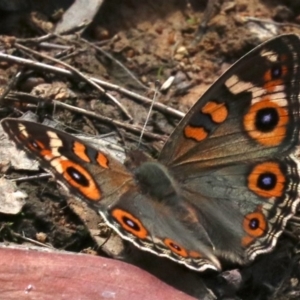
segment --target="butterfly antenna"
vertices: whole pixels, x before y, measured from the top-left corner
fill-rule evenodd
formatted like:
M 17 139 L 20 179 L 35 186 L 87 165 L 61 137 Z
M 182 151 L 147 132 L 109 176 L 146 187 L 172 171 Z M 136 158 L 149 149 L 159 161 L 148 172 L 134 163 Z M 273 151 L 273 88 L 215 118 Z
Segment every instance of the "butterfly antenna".
M 157 98 L 159 83 L 158 81 L 155 81 L 155 89 L 153 99 L 151 103 L 150 109 L 149 109 L 147 117 L 143 127 L 141 133 L 138 144 L 138 147 L 139 149 L 142 139 L 144 133 L 148 122 L 152 111 L 153 109 L 154 104 Z

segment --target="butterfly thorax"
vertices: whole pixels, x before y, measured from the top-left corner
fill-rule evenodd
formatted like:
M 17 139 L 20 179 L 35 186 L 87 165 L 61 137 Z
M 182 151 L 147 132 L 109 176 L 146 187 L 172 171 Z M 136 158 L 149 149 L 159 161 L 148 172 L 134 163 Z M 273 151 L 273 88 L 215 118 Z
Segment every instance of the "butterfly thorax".
M 161 201 L 167 201 L 173 199 L 178 198 L 179 192 L 178 185 L 176 181 L 172 177 L 169 173 L 167 169 L 161 164 L 157 162 L 145 162 L 139 167 L 135 171 L 135 177 L 139 184 L 141 188 L 143 193 L 150 195 Z

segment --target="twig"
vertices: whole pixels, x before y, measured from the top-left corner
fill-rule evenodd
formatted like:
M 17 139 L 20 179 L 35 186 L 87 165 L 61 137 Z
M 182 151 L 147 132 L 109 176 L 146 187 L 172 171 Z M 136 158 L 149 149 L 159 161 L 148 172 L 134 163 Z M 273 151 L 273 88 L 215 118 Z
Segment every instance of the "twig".
M 141 134 L 139 138 L 138 147 L 139 148 L 141 144 L 143 135 L 145 131 L 147 125 L 151 114 L 153 110 L 153 106 L 156 100 L 156 99 L 158 88 L 157 89 L 156 87 L 155 92 L 152 103 L 147 115 L 146 119 L 144 123 L 144 125 L 142 129 Z
M 140 102 L 148 105 L 149 107 L 152 103 L 152 99 L 142 96 L 136 93 L 124 88 L 117 85 L 106 82 L 101 80 L 97 78 L 91 78 L 91 80 L 105 87 L 118 92 L 126 95 Z M 155 108 L 161 112 L 170 115 L 174 117 L 180 118 L 184 117 L 185 114 L 177 110 L 158 102 L 155 102 L 153 106 Z
M 37 69 L 42 69 L 40 70 L 49 71 L 58 74 L 64 75 L 69 77 L 72 76 L 72 72 L 69 71 L 61 68 L 52 66 L 47 64 L 38 62 L 28 59 L 26 59 L 11 55 L 0 52 L 0 59 L 7 61 L 13 62 L 21 65 Z
M 30 238 L 28 238 L 20 234 L 15 232 L 10 229 L 8 229 L 12 235 L 21 239 L 23 239 L 23 240 L 39 246 L 51 249 L 56 249 L 53 246 L 39 242 Z
M 29 176 L 26 176 L 13 179 L 10 179 L 10 181 L 17 182 L 17 183 L 20 182 L 29 181 L 37 179 L 50 178 L 52 177 L 52 175 L 48 173 L 44 173 L 46 174 L 41 174 Z
M 9 82 L 4 89 L 4 90 L 0 96 L 0 103 L 2 106 L 2 103 L 4 99 L 9 93 L 11 90 L 13 86 L 15 86 L 16 83 L 20 76 L 20 72 L 19 72 L 15 75 L 17 76 L 12 77 Z
M 200 42 L 207 30 L 207 24 L 216 13 L 216 11 L 220 9 L 221 3 L 224 0 L 208 0 L 206 8 L 203 14 L 202 20 L 198 27 L 198 28 L 196 32 L 194 42 L 193 40 L 192 45 L 195 45 Z
M 52 102 L 48 102 L 49 106 L 51 104 L 58 107 L 81 114 L 85 116 L 91 117 L 111 125 L 126 129 L 132 132 L 140 134 L 142 129 L 142 127 L 125 123 L 120 122 L 112 119 L 95 113 L 90 111 L 67 104 L 60 101 L 53 100 Z M 10 94 L 5 98 L 14 101 L 20 101 L 18 97 L 22 98 L 26 101 L 32 103 L 37 103 L 41 102 L 41 98 L 33 95 L 22 92 L 14 92 L 16 91 L 8 93 Z M 158 140 L 162 140 L 164 136 L 160 135 L 151 133 L 152 132 L 145 131 L 144 136 L 153 139 Z
M 81 41 L 100 52 L 100 53 L 108 58 L 116 64 L 120 66 L 138 85 L 144 89 L 146 90 L 150 89 L 148 87 L 141 83 L 139 79 L 119 61 L 117 60 L 111 55 L 105 51 L 100 47 L 95 45 L 95 44 L 89 42 L 85 39 L 81 38 L 80 41 Z
M 69 46 L 57 44 L 46 42 L 41 42 L 43 43 L 39 43 L 39 47 L 49 49 L 67 50 L 71 49 L 72 47 L 73 46 Z
M 292 23 L 282 23 L 266 19 L 257 18 L 255 17 L 250 17 L 246 16 L 241 18 L 247 22 L 251 22 L 264 23 L 271 24 L 282 27 L 286 26 L 297 27 L 295 28 L 300 28 L 300 25 Z
M 129 113 L 126 108 L 121 105 L 121 104 L 116 98 L 109 94 L 105 92 L 106 91 L 95 82 L 91 80 L 86 76 L 75 68 L 68 64 L 60 60 L 38 52 L 33 50 L 18 43 L 15 43 L 15 47 L 23 50 L 42 58 L 47 59 L 63 66 L 69 70 L 74 74 L 75 74 L 80 78 L 84 80 L 101 93 L 108 97 L 111 101 L 115 103 L 126 116 L 128 119 L 133 120 L 132 116 Z
M 93 20 L 86 20 L 76 26 L 64 31 L 58 32 L 56 32 L 56 35 L 69 35 L 74 34 L 78 35 L 82 33 L 89 25 L 92 21 Z
M 17 37 L 16 42 L 21 43 L 34 43 L 38 44 L 45 41 L 49 41 L 48 40 L 53 38 L 57 36 L 56 35 L 52 33 L 49 33 L 45 35 L 40 37 L 34 38 L 18 38 Z
M 86 49 L 82 49 L 76 50 L 70 53 L 65 54 L 67 53 L 66 52 L 70 52 L 69 51 L 71 48 L 67 51 L 65 52 L 65 51 L 61 51 L 61 52 L 56 54 L 55 57 L 56 58 L 58 58 L 62 60 L 66 60 L 72 58 L 85 52 L 86 52 Z
M 117 121 L 111 118 L 106 117 L 84 109 L 72 106 L 62 102 L 53 100 L 53 104 L 58 107 L 67 109 L 71 111 L 75 112 L 88 116 L 106 123 L 126 129 L 132 132 L 139 133 L 141 132 L 142 128 L 142 127 L 135 125 L 128 124 Z M 148 132 L 144 132 L 144 136 L 145 136 L 152 139 L 158 140 L 162 140 L 162 136 L 160 135 Z
M 73 73 L 71 71 L 61 68 L 49 65 L 44 63 L 32 61 L 33 60 L 26 59 L 11 55 L 0 52 L 0 59 L 7 61 L 13 62 L 18 64 L 33 68 L 40 69 L 69 77 L 73 77 Z M 146 104 L 150 106 L 152 102 L 152 100 L 148 98 L 135 93 L 125 88 L 123 88 L 117 85 L 106 82 L 97 78 L 91 77 L 87 77 L 92 81 L 108 89 L 113 90 L 128 96 L 142 103 Z M 154 108 L 168 115 L 178 118 L 182 118 L 185 114 L 177 110 L 158 102 L 154 103 Z

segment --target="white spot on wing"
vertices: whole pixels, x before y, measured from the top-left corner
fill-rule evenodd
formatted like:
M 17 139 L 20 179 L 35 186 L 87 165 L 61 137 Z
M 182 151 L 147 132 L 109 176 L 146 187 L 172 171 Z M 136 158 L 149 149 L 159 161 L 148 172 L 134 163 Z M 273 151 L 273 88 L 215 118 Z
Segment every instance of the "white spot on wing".
M 251 92 L 252 94 L 252 102 L 251 100 L 252 105 L 259 102 L 265 97 L 266 97 L 271 101 L 282 107 L 286 107 L 288 106 L 288 102 L 286 98 L 286 94 L 284 91 L 284 85 L 279 85 L 274 87 L 274 89 L 272 93 L 266 92 L 268 91 L 263 88 L 254 86 L 252 83 L 248 82 L 241 81 L 236 75 L 232 75 L 225 83 L 226 87 L 228 88 L 230 92 L 234 94 L 238 94 L 242 92 Z
M 19 131 L 23 134 L 22 135 L 26 137 L 27 139 L 28 137 L 28 133 L 25 126 L 22 124 L 18 124 Z
M 58 148 L 63 146 L 62 140 L 58 137 L 56 133 L 52 131 L 47 131 L 47 134 L 49 138 L 50 142 L 50 144 L 49 145 L 53 156 L 59 156 L 61 155 L 58 150 Z
M 229 90 L 232 93 L 236 95 L 242 92 L 251 92 L 253 97 L 254 98 L 261 97 L 266 92 L 263 88 L 254 86 L 251 82 L 246 82 L 239 79 L 238 76 L 234 75 L 225 81 L 225 85 Z
M 62 156 L 59 157 L 54 159 L 53 158 L 50 162 L 51 165 L 58 173 L 63 174 L 64 170 L 61 164 L 62 160 L 63 161 L 69 160 L 66 157 Z
M 282 107 L 288 107 L 288 102 L 286 98 L 286 94 L 283 92 L 276 92 L 278 93 L 274 93 L 270 95 L 270 100 L 278 105 Z
M 278 62 L 278 58 L 279 58 L 277 53 L 274 52 L 269 50 L 262 50 L 260 54 L 271 62 Z

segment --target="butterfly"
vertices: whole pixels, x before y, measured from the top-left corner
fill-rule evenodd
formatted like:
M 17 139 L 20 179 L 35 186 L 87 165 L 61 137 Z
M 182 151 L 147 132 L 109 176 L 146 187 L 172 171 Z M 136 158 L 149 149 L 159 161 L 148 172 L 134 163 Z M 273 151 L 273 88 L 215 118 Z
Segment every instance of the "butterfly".
M 222 269 L 222 261 L 244 264 L 251 262 L 259 255 L 273 250 L 289 219 L 296 213 L 299 202 L 299 164 L 298 153 L 300 122 L 299 102 L 300 62 L 300 38 L 292 33 L 272 39 L 262 44 L 244 56 L 219 78 L 197 102 L 178 125 L 165 144 L 157 161 L 145 162 L 133 170 L 128 170 L 125 166 L 109 155 L 92 147 L 70 134 L 42 125 L 22 120 L 9 118 L 2 120 L 3 129 L 17 146 L 39 160 L 43 168 L 51 172 L 59 183 L 71 193 L 97 210 L 111 228 L 115 230 L 122 238 L 131 242 L 139 248 L 170 259 L 198 271 Z

